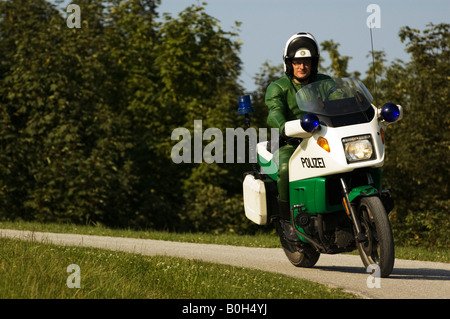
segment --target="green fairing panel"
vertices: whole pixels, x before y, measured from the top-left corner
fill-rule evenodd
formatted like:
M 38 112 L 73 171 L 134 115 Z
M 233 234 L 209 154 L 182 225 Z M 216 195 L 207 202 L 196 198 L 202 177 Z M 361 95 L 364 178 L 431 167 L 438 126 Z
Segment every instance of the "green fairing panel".
M 291 206 L 305 204 L 304 208 L 307 212 L 312 214 L 321 213 L 326 213 L 338 211 L 343 209 L 342 204 L 334 205 L 330 205 L 327 200 L 326 187 L 326 177 L 317 177 L 309 179 L 292 182 L 290 182 L 290 202 Z
M 327 177 L 318 177 L 314 178 L 290 182 L 289 186 L 290 192 L 290 206 L 305 204 L 304 210 L 312 214 L 321 213 L 328 213 L 338 211 L 343 209 L 342 203 L 333 205 L 329 204 L 328 200 L 330 196 L 326 192 Z M 381 190 L 382 172 L 380 168 L 374 168 L 370 172 L 374 182 L 375 186 L 365 185 L 352 188 L 349 194 L 350 202 L 360 196 L 372 196 L 378 194 Z
M 379 193 L 377 189 L 372 186 L 368 185 L 364 186 L 357 187 L 351 190 L 349 194 L 349 199 L 351 203 L 354 199 L 355 199 L 361 196 L 371 196 L 375 195 Z
M 332 205 L 328 203 L 328 198 L 326 190 L 327 178 L 325 177 L 317 177 L 309 179 L 290 182 L 289 190 L 290 192 L 290 205 L 304 205 L 301 210 L 311 214 L 330 213 L 342 210 L 344 209 L 342 204 L 338 204 Z M 381 190 L 382 172 L 380 168 L 373 168 L 371 173 L 375 186 L 366 185 L 353 188 L 350 192 L 349 197 L 350 201 L 362 196 L 373 196 L 379 193 L 378 189 Z M 304 242 L 308 242 L 304 237 L 298 236 Z M 298 210 L 294 210 L 294 218 L 298 214 Z M 298 228 L 300 232 L 304 232 L 303 228 Z
M 350 202 L 361 196 L 373 196 L 378 194 L 381 192 L 382 188 L 381 189 L 382 183 L 382 169 L 380 168 L 374 168 L 370 170 L 370 174 L 372 177 L 374 183 L 373 187 L 372 185 L 365 185 L 357 187 L 351 188 L 351 190 L 349 194 L 349 198 Z

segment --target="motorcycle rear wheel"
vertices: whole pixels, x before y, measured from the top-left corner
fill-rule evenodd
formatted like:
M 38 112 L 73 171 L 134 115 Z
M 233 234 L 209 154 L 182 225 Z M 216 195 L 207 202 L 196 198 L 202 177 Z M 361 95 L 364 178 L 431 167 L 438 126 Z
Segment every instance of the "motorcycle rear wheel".
M 366 240 L 361 242 L 357 242 L 357 246 L 362 262 L 366 268 L 372 264 L 376 264 L 380 270 L 380 276 L 383 278 L 388 277 L 391 273 L 393 269 L 395 259 L 394 246 L 392 231 L 388 216 L 382 203 L 378 197 L 363 197 L 360 202 L 357 215 L 360 220 L 362 230 L 366 236 Z
M 283 247 L 285 253 L 290 262 L 296 267 L 309 268 L 313 267 L 317 262 L 320 256 L 320 253 L 316 252 L 313 247 L 297 247 L 297 249 L 293 252 Z
M 290 262 L 296 267 L 309 268 L 313 267 L 317 262 L 321 254 L 315 250 L 312 246 L 305 243 L 299 244 L 294 244 L 286 240 L 283 233 L 281 229 L 278 224 L 277 229 L 281 244 L 283 248 L 285 254 Z

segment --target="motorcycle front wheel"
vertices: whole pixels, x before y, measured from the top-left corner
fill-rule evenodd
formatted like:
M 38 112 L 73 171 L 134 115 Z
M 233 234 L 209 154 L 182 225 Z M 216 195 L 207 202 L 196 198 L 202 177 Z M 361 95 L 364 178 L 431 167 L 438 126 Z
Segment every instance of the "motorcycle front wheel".
M 357 215 L 360 220 L 362 231 L 367 239 L 356 244 L 361 258 L 366 269 L 369 265 L 374 264 L 379 267 L 379 273 L 382 278 L 388 277 L 391 273 L 393 269 L 395 257 L 394 250 L 394 245 L 392 231 L 388 216 L 382 203 L 378 197 L 363 197 L 360 202 Z

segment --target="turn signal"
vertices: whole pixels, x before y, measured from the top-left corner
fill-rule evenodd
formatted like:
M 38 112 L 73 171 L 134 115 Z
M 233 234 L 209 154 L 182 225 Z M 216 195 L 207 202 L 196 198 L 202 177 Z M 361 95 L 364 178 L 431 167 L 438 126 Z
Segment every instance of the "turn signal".
M 348 216 L 350 216 L 350 212 L 348 207 L 347 204 L 346 199 L 347 198 L 343 197 L 343 205 Z
M 380 132 L 381 139 L 383 144 L 385 144 L 385 136 L 384 131 L 381 127 Z
M 324 137 L 319 137 L 317 143 L 320 147 L 324 149 L 325 151 L 330 152 L 330 147 L 328 143 L 327 139 L 323 138 Z

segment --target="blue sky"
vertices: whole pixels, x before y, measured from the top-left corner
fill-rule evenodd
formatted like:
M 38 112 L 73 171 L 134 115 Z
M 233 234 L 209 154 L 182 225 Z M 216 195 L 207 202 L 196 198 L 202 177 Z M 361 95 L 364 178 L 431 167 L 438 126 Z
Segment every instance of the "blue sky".
M 380 28 L 373 28 L 374 50 L 385 50 L 388 62 L 398 58 L 406 62 L 410 57 L 404 50 L 406 46 L 399 41 L 398 33 L 401 27 L 406 26 L 422 30 L 431 22 L 435 24 L 445 22 L 450 24 L 450 0 L 369 0 L 312 0 L 308 1 L 298 0 L 207 0 L 203 1 L 191 0 L 162 0 L 161 4 L 157 10 L 161 14 L 167 12 L 175 16 L 189 5 L 206 2 L 206 12 L 220 21 L 222 28 L 230 32 L 235 21 L 243 22 L 240 28 L 240 38 L 243 43 L 240 56 L 243 63 L 243 71 L 240 79 L 246 90 L 251 91 L 255 89 L 253 76 L 260 71 L 261 64 L 268 60 L 273 66 L 282 63 L 282 51 L 287 40 L 292 34 L 303 31 L 311 32 L 319 43 L 325 40 L 332 40 L 340 44 L 339 48 L 340 54 L 352 57 L 349 63 L 348 71 L 358 70 L 364 74 L 371 63 L 371 57 L 366 57 L 370 52 L 370 32 L 365 22 L 371 13 L 366 11 L 369 4 L 377 4 L 380 9 Z M 325 52 L 324 58 L 329 58 Z M 325 65 L 329 64 L 326 59 Z

